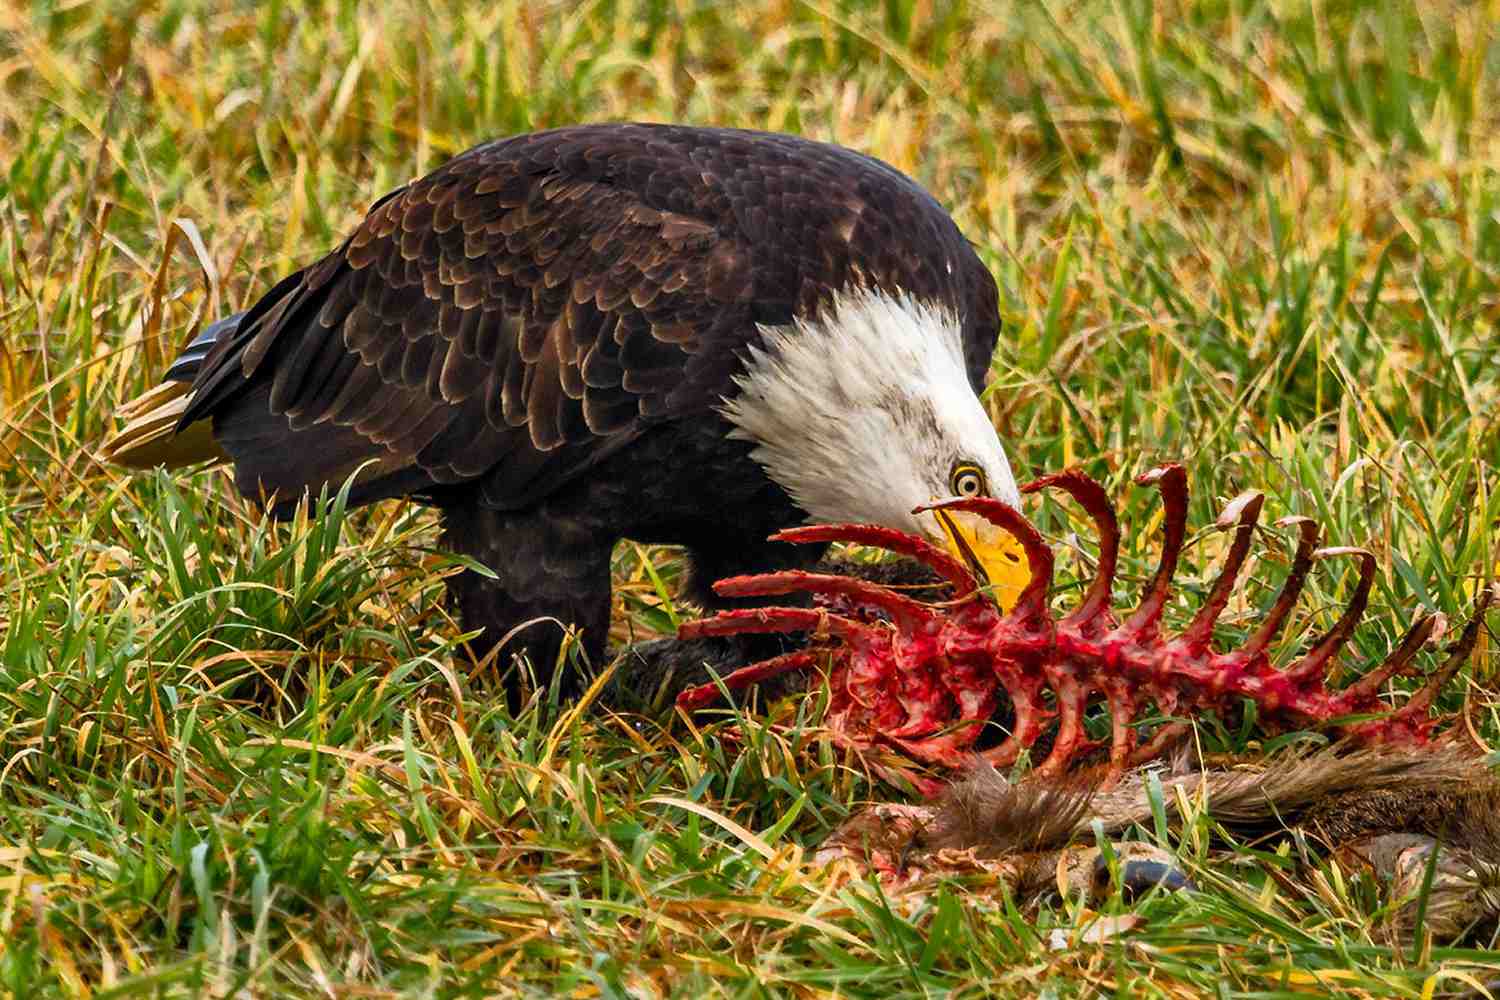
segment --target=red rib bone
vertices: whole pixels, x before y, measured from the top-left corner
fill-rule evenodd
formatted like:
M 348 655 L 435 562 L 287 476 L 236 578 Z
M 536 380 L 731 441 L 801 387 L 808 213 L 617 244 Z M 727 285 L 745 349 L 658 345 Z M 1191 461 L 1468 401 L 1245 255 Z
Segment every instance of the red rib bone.
M 844 524 L 840 525 L 815 525 L 782 530 L 770 536 L 771 540 L 802 544 L 836 542 L 852 543 L 882 548 L 895 553 L 915 558 L 932 569 L 962 592 L 977 586 L 973 576 L 963 564 L 945 552 L 922 539 L 896 530 L 875 525 Z
M 727 597 L 770 596 L 801 592 L 827 597 L 845 597 L 877 609 L 905 629 L 916 630 L 936 620 L 936 616 L 923 604 L 883 586 L 851 577 L 792 570 L 780 572 L 728 578 L 714 583 L 716 594 Z
M 1082 723 L 1091 701 L 1101 698 L 1111 714 L 1110 775 L 1160 753 L 1187 729 L 1180 721 L 1159 728 L 1138 746 L 1137 721 L 1149 703 L 1165 714 L 1231 713 L 1242 699 L 1254 701 L 1261 724 L 1271 729 L 1323 727 L 1359 743 L 1427 741 L 1441 721 L 1428 717 L 1432 702 L 1472 654 L 1488 608 L 1500 602 L 1500 584 L 1480 591 L 1473 616 L 1443 665 L 1398 710 L 1387 709 L 1378 694 L 1390 679 L 1410 673 L 1419 651 L 1444 633 L 1447 621 L 1439 613 L 1421 617 L 1384 662 L 1342 690 L 1328 689 L 1325 672 L 1349 639 L 1368 603 L 1376 569 L 1373 554 L 1358 548 L 1317 548 L 1318 527 L 1305 517 L 1284 518 L 1276 525 L 1298 528 L 1298 541 L 1287 578 L 1259 628 L 1239 650 L 1214 651 L 1213 631 L 1245 563 L 1264 502 L 1260 493 L 1243 493 L 1226 505 L 1215 525 L 1235 535 L 1204 605 L 1178 637 L 1163 637 L 1159 628 L 1186 535 L 1187 487 L 1183 469 L 1172 464 L 1151 470 L 1136 480 L 1159 490 L 1164 504 L 1160 561 L 1135 610 L 1121 622 L 1109 607 L 1120 542 L 1118 522 L 1102 486 L 1075 469 L 1047 476 L 1021 487 L 1025 494 L 1056 487 L 1075 499 L 1094 522 L 1101 541 L 1097 569 L 1077 608 L 1054 623 L 1048 601 L 1054 561 L 1043 539 L 1020 513 L 997 499 L 962 497 L 916 510 L 976 514 L 1013 535 L 1025 550 L 1031 577 L 1008 614 L 993 605 L 965 565 L 922 539 L 871 525 L 829 525 L 791 529 L 772 537 L 794 543 L 856 542 L 915 557 L 953 586 L 953 600 L 927 605 L 885 587 L 856 579 L 792 571 L 723 580 L 716 588 L 725 596 L 765 596 L 804 592 L 851 609 L 853 617 L 802 608 L 760 608 L 728 612 L 681 627 L 683 637 L 801 630 L 832 652 L 830 724 L 842 741 L 858 748 L 889 741 L 919 760 L 960 767 L 974 759 L 975 744 L 1005 693 L 1013 713 L 1010 736 L 979 756 L 1006 765 L 1033 746 L 1056 718 L 1052 748 L 1037 770 L 1059 773 L 1092 749 Z M 1358 560 L 1358 581 L 1342 615 L 1294 664 L 1280 670 L 1268 658 L 1271 642 L 1287 620 L 1315 561 L 1347 556 Z M 808 652 L 750 665 L 724 679 L 730 689 L 813 663 Z M 705 685 L 682 694 L 679 705 L 695 709 L 716 700 L 719 688 Z

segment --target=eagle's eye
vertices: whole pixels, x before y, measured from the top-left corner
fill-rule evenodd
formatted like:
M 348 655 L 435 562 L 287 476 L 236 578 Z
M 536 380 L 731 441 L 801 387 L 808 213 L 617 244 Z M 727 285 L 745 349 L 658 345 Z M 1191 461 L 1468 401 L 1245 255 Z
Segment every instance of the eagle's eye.
M 983 471 L 977 466 L 970 464 L 958 464 L 954 469 L 951 476 L 950 484 L 954 494 L 963 497 L 975 497 L 988 495 L 988 485 Z

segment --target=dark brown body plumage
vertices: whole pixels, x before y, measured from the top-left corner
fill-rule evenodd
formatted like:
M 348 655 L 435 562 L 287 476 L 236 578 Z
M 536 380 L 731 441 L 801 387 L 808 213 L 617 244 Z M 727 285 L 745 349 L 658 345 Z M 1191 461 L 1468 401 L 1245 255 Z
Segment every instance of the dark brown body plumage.
M 803 519 L 793 502 L 763 474 L 717 412 L 762 324 L 779 325 L 824 308 L 836 292 L 857 284 L 938 303 L 962 317 L 966 365 L 978 390 L 998 333 L 996 289 L 990 276 L 941 207 L 899 171 L 852 151 L 784 135 L 652 125 L 599 125 L 541 132 L 481 145 L 379 201 L 352 235 L 328 256 L 282 281 L 177 370 L 194 383 L 180 426 L 207 419 L 245 494 L 274 496 L 281 512 L 304 493 L 363 470 L 352 495 L 355 503 L 408 494 L 442 507 L 447 544 L 494 569 L 498 580 L 467 572 L 449 584 L 464 623 L 492 644 L 517 625 L 541 615 L 584 627 L 588 652 L 601 653 L 609 616 L 609 552 L 619 538 L 688 545 L 699 580 L 817 558 L 819 552 L 766 543 L 768 532 Z M 556 625 L 525 629 L 517 644 L 544 674 L 558 649 Z

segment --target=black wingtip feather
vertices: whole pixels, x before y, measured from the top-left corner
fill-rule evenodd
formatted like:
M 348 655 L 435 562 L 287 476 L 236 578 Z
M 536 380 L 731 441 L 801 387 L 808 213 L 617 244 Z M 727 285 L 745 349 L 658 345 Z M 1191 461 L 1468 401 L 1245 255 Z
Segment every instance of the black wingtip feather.
M 163 376 L 163 382 L 192 382 L 196 377 L 204 360 L 221 337 L 233 336 L 245 312 L 241 311 L 222 318 L 204 327 L 185 347 Z
M 179 424 L 179 430 L 192 423 L 212 416 L 231 399 L 245 389 L 248 384 L 242 364 L 242 355 L 261 329 L 261 319 L 286 296 L 296 291 L 303 282 L 303 271 L 297 271 L 280 281 L 248 311 L 241 314 L 233 329 L 217 337 L 200 364 L 194 378 L 194 391 L 192 399 Z

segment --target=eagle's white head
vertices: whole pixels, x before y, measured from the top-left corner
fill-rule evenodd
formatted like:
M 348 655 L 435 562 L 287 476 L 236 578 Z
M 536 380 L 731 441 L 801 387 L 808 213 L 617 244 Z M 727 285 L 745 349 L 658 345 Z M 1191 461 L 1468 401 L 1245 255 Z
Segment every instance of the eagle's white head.
M 815 522 L 861 522 L 878 524 L 921 535 L 981 564 L 1002 603 L 1008 607 L 1026 578 L 1020 547 L 1006 533 L 973 515 L 951 514 L 947 526 L 933 513 L 915 514 L 914 508 L 948 496 L 989 495 L 1019 507 L 1017 487 L 1004 450 L 965 373 L 959 318 L 946 309 L 908 297 L 862 288 L 841 293 L 820 313 L 787 326 L 761 327 L 763 346 L 752 347 L 735 396 L 725 401 L 722 411 L 735 426 L 733 436 L 755 442 L 754 458 Z

